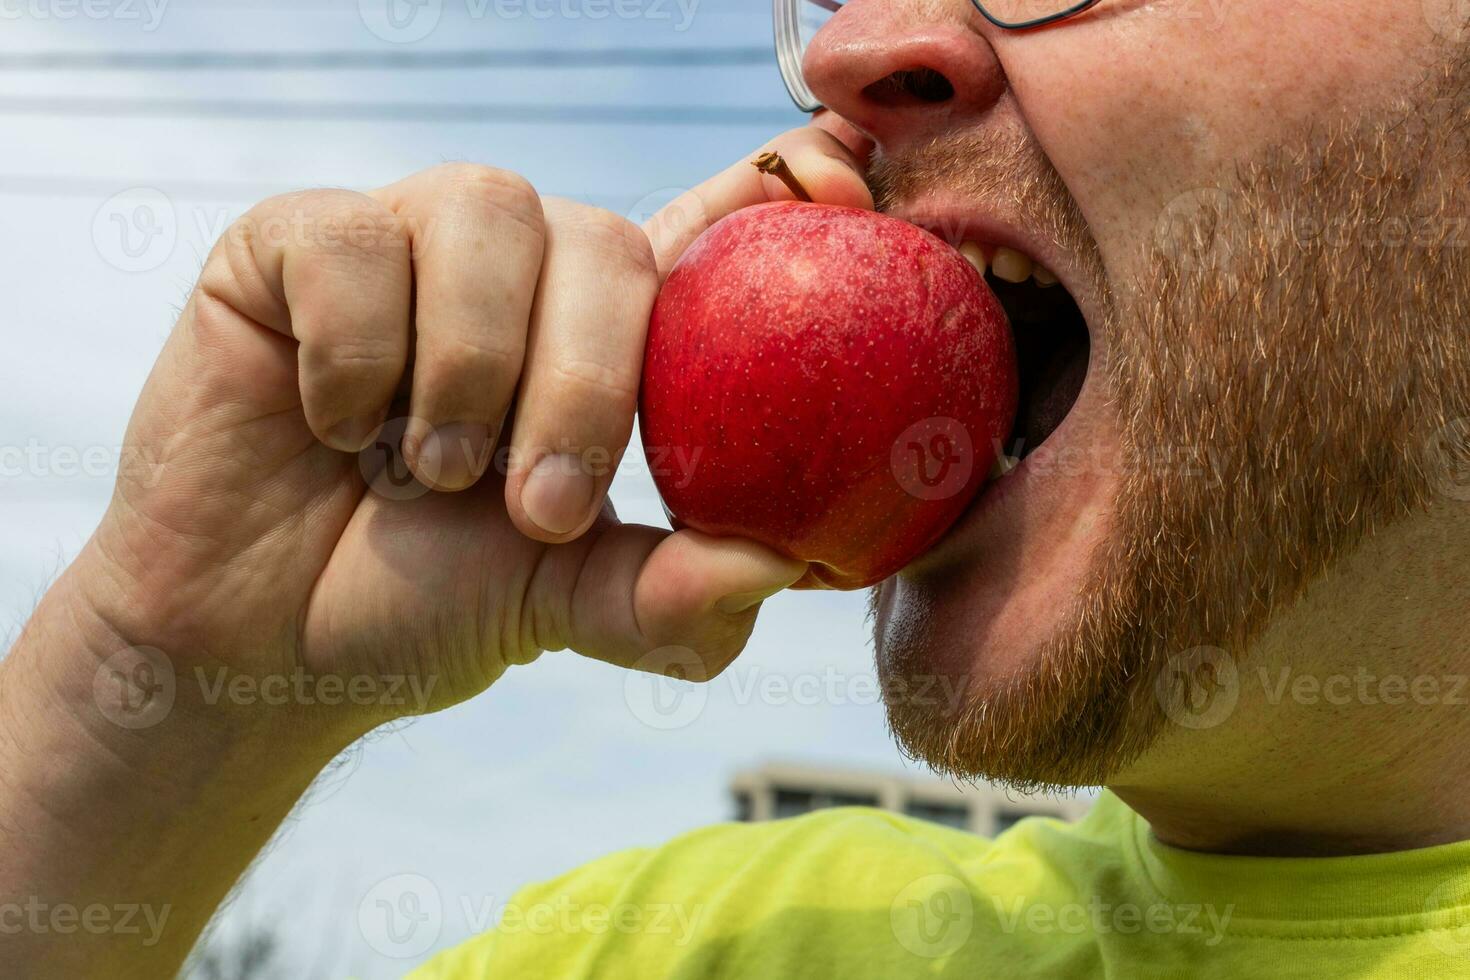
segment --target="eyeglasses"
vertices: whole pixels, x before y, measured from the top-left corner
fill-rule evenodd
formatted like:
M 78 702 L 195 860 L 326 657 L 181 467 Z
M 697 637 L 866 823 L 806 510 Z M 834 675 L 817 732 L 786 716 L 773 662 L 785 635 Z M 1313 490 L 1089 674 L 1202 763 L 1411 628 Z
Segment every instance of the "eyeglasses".
M 801 68 L 804 54 L 813 37 L 842 7 L 845 0 L 773 0 L 776 57 L 785 85 L 797 107 L 805 112 L 815 112 L 821 105 L 806 83 Z M 980 13 L 993 24 L 1004 29 L 1021 30 L 1043 26 L 1075 15 L 1095 5 L 1098 0 L 972 0 Z

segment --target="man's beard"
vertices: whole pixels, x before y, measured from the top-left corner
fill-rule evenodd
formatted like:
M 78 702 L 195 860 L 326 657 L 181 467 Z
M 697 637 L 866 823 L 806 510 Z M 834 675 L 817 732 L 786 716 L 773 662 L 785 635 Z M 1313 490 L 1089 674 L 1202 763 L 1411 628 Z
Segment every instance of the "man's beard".
M 1145 751 L 1226 659 L 1233 663 L 1271 619 L 1365 537 L 1451 493 L 1470 498 L 1470 205 L 1469 65 L 1459 63 L 1435 77 L 1418 96 L 1374 119 L 1342 123 L 1291 149 L 1279 149 L 1241 166 L 1219 189 L 1187 195 L 1170 206 L 1139 268 L 1148 270 L 1107 313 L 1105 383 L 1122 435 L 1113 532 L 1098 551 L 1061 627 L 1018 676 L 969 686 L 951 704 L 891 696 L 889 722 L 904 751 L 953 776 L 991 778 L 1021 789 L 1102 784 Z M 1081 222 L 1060 192 L 1060 181 L 1035 151 L 1004 151 L 993 136 L 936 144 L 913 156 L 876 161 L 870 177 L 880 204 L 906 197 L 938 176 L 993 189 L 1011 166 L 1027 171 L 1015 193 L 1044 194 L 1042 231 L 1071 246 Z M 878 644 L 884 691 L 914 691 L 934 673 L 932 649 L 899 641 Z M 1003 166 L 983 177 L 960 176 L 976 162 L 1001 151 Z M 1089 271 L 1099 266 L 1090 250 L 1083 258 Z

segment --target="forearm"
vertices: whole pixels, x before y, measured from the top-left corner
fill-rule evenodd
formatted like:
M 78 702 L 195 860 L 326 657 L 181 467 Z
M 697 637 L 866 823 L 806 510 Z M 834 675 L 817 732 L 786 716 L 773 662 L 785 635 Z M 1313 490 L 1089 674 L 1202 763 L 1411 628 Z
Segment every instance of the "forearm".
M 116 669 L 133 669 L 111 657 L 148 639 L 120 636 L 92 612 L 76 580 L 86 572 L 74 568 L 48 594 L 0 669 L 0 935 L 0 974 L 42 977 L 161 977 L 175 972 L 212 913 L 315 776 L 350 737 L 326 735 L 281 713 L 201 699 L 198 685 L 179 677 L 172 705 L 147 705 L 142 697 L 124 705 Z

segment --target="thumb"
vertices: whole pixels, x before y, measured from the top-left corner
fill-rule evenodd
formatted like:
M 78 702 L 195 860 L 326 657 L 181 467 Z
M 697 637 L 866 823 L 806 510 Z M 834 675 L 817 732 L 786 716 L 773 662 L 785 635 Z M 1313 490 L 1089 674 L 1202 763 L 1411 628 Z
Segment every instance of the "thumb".
M 739 538 L 718 538 L 688 529 L 672 533 L 639 525 L 619 525 L 608 529 L 596 540 L 577 579 L 568 618 L 568 646 L 582 655 L 621 666 L 664 673 L 676 665 L 691 680 L 707 680 L 719 674 L 740 653 L 751 633 L 761 602 L 799 580 L 806 573 L 807 563 L 783 557 L 759 543 Z
M 700 185 L 678 196 L 645 224 L 644 231 L 652 243 L 661 280 L 666 276 L 680 256 L 707 227 L 734 211 L 756 204 L 792 199 L 793 194 L 777 177 L 761 173 L 750 162 L 763 152 L 778 152 L 815 202 L 873 210 L 873 198 L 864 180 L 861 160 L 840 140 L 827 130 L 814 126 L 806 126 L 784 133 Z

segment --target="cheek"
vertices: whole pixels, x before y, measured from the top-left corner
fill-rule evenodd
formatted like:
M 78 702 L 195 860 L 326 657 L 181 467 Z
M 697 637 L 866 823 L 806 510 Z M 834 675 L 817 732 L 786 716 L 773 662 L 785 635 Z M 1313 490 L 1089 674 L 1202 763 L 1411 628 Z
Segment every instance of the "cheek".
M 1365 0 L 1303 0 L 1284 6 L 1277 0 L 1103 0 L 1098 14 L 1052 30 L 998 38 L 998 50 L 1029 125 L 1077 199 L 1114 275 L 1134 261 L 1169 203 L 1181 195 L 1220 185 L 1236 164 L 1275 144 L 1289 143 L 1336 112 L 1382 105 L 1406 90 L 1438 53 L 1418 0 L 1390 3 Z

